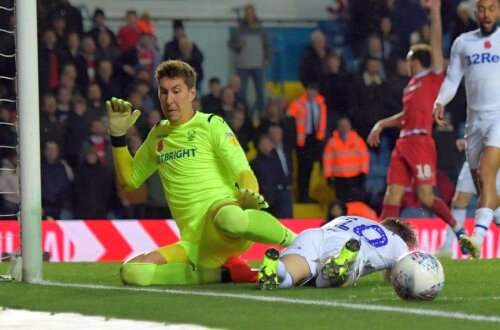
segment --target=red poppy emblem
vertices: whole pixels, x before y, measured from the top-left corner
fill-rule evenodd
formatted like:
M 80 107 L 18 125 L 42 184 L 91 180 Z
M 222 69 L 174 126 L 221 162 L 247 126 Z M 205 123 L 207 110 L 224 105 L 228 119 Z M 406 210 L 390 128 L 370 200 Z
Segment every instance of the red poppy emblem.
M 163 150 L 164 146 L 163 140 L 160 140 L 157 145 L 157 151 L 160 152 Z
M 490 49 L 492 46 L 490 41 L 485 41 L 484 46 L 485 49 Z

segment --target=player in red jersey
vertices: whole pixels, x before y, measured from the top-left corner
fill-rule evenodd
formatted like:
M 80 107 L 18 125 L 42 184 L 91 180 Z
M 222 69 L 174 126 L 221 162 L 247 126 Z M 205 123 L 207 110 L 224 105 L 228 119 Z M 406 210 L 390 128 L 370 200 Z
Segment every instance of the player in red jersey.
M 381 218 L 398 217 L 400 213 L 400 204 L 406 188 L 415 182 L 417 195 L 422 205 L 444 220 L 454 230 L 458 237 L 465 233 L 462 227 L 458 226 L 449 209 L 442 199 L 435 197 L 433 193 L 433 187 L 436 183 L 436 149 L 432 135 L 433 117 L 432 113 L 434 103 L 445 75 L 443 67 L 443 57 L 441 45 L 442 35 L 442 26 L 440 12 L 441 0 L 426 0 L 425 4 L 429 11 L 431 20 L 431 33 L 430 46 L 421 44 L 412 45 L 408 53 L 407 58 L 411 78 L 403 92 L 403 108 L 402 112 L 377 122 L 372 129 L 367 139 L 369 145 L 373 147 L 379 145 L 381 132 L 387 127 L 401 127 L 400 135 L 392 154 L 387 179 L 388 186 L 385 194 Z

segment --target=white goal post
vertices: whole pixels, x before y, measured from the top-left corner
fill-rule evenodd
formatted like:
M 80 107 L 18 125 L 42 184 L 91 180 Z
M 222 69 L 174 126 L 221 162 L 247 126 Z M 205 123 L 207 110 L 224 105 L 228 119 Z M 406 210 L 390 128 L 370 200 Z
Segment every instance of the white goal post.
M 19 119 L 19 125 L 20 195 L 21 199 L 20 208 L 21 236 L 22 273 L 23 282 L 34 283 L 42 280 L 41 199 L 40 151 L 39 108 L 38 67 L 37 30 L 37 0 L 32 0 L 15 1 L 16 31 L 17 87 L 18 102 L 17 107 Z

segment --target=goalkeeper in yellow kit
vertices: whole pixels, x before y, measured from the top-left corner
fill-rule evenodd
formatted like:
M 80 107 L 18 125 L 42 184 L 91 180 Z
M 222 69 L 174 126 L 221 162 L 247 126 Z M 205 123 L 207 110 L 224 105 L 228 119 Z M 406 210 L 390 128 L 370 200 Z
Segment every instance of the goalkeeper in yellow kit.
M 259 210 L 268 206 L 263 197 L 259 193 L 258 183 L 235 136 L 224 120 L 215 115 L 196 112 L 191 105 L 196 95 L 196 73 L 186 62 L 170 60 L 160 64 L 156 70 L 159 100 L 166 119 L 161 121 L 152 128 L 143 144 L 133 158 L 126 147 L 125 134 L 141 114 L 139 110 L 132 111 L 130 102 L 114 98 L 107 102 L 109 125 L 115 166 L 119 183 L 127 191 L 137 189 L 155 171 L 159 172 L 164 192 L 173 216 L 180 230 L 180 241 L 137 256 L 122 265 L 120 272 L 122 283 L 136 285 L 155 285 L 212 283 L 221 281 L 221 266 L 230 258 L 241 255 L 255 242 L 288 246 L 296 236 L 269 213 Z

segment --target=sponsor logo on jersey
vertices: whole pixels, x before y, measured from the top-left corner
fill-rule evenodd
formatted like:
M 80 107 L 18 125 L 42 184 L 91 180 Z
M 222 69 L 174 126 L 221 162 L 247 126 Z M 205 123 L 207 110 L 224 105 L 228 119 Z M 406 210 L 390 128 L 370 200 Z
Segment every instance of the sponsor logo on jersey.
M 493 54 L 488 52 L 484 52 L 482 53 L 474 53 L 470 55 L 466 55 L 465 57 L 467 65 L 468 66 L 481 64 L 488 63 L 499 63 L 500 61 L 500 56 L 496 54 Z M 486 42 L 485 44 L 485 49 L 486 47 Z
M 188 131 L 187 136 L 187 141 L 190 142 L 194 141 L 195 137 L 196 137 L 196 133 L 195 129 L 192 129 Z
M 159 140 L 157 146 L 157 151 L 160 152 L 163 150 L 164 146 L 164 142 L 163 140 Z
M 164 153 L 157 156 L 156 159 L 157 164 L 159 164 L 177 159 L 184 158 L 195 157 L 195 153 L 196 149 L 180 149 L 178 150 Z
M 484 48 L 486 49 L 490 49 L 492 46 L 490 41 L 488 40 L 484 42 Z
M 239 144 L 238 140 L 234 134 L 235 133 L 229 132 L 227 134 L 226 132 L 226 137 L 228 137 L 229 138 L 231 143 L 236 146 L 240 145 Z

